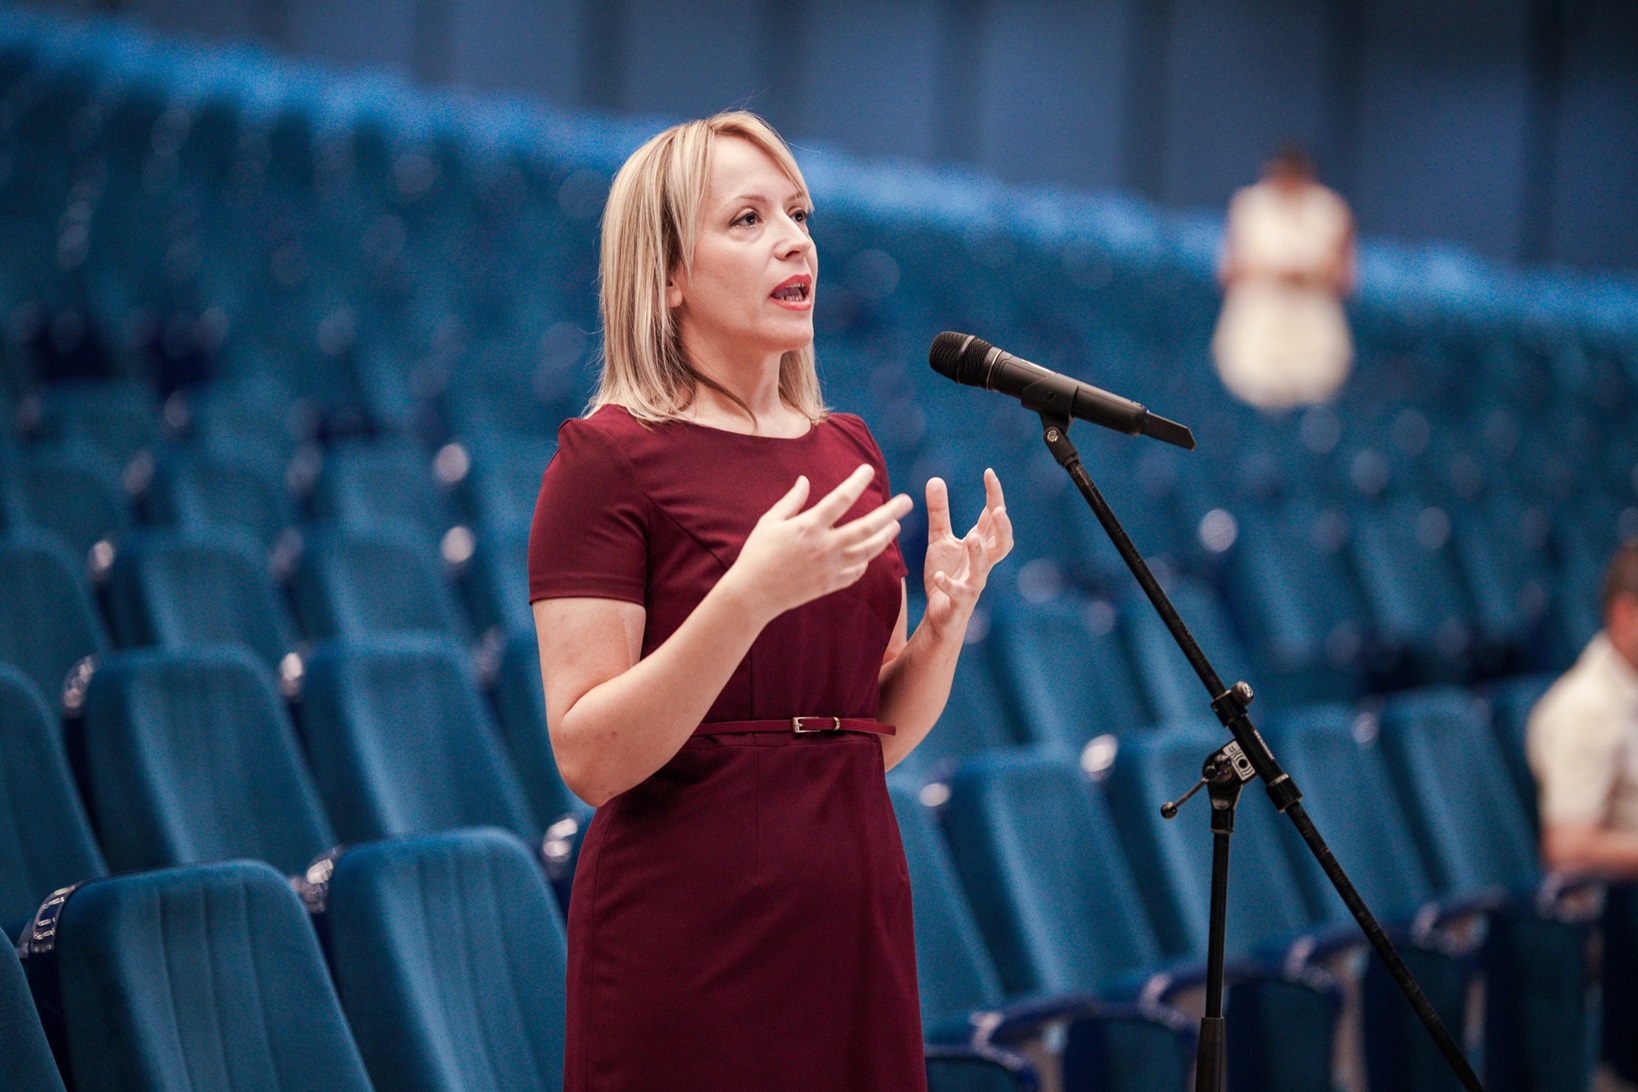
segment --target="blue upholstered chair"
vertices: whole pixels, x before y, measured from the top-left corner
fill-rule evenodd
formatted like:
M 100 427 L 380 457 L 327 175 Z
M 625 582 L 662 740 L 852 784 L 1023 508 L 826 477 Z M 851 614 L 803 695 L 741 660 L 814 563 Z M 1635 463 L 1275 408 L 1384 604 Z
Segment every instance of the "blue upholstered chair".
M 0 927 L 14 939 L 42 900 L 57 887 L 104 874 L 107 870 L 71 775 L 57 718 L 53 717 L 30 680 L 12 666 L 0 662 L 0 787 Z
M 466 1092 L 473 1089 L 503 1089 L 513 1092 L 559 1092 L 563 1081 L 566 957 L 565 928 L 535 859 L 513 834 L 483 827 L 352 846 L 336 858 L 321 898 L 333 974 L 342 1005 L 375 1086 L 410 1092 Z
M 60 707 L 66 675 L 84 658 L 107 650 L 109 641 L 86 582 L 83 562 L 57 536 L 40 531 L 14 530 L 0 535 L 0 661 L 16 665 L 34 684 L 51 709 Z
M 15 950 L 10 944 L 3 944 L 4 952 L 0 954 L 0 1064 L 5 1074 L 6 1087 L 14 1092 L 63 1092 L 64 1086 L 43 1029 Z
M 400 527 L 379 526 L 372 529 L 334 529 L 310 534 L 291 581 L 297 614 L 309 638 L 320 640 L 334 637 L 357 638 L 393 633 L 435 633 L 465 641 L 469 628 L 433 546 Z
M 268 570 L 263 549 L 250 535 L 235 527 L 176 532 L 157 531 L 133 536 L 118 550 L 108 575 L 109 612 L 119 641 L 124 647 L 157 646 L 176 649 L 236 643 L 252 651 L 269 669 L 275 669 L 295 644 L 290 620 Z
M 534 814 L 543 828 L 569 812 L 582 813 L 587 810 L 562 781 L 552 750 L 546 719 L 538 646 L 532 632 L 511 635 L 504 646 L 491 687 L 501 736 L 527 795 Z
M 231 861 L 102 879 L 48 902 L 23 951 L 37 1002 L 61 1035 L 60 1062 L 76 1092 L 370 1092 L 370 1085 L 302 905 L 282 874 L 261 862 Z
M 985 946 L 932 811 L 904 779 L 893 779 L 890 791 L 904 846 L 912 883 L 923 1026 L 931 1049 L 961 1045 L 978 1055 L 999 1054 L 995 1061 L 1004 1067 L 1011 1051 L 1041 1036 L 1048 1024 L 1070 1024 L 1063 1063 L 1069 1089 L 1141 1087 L 1127 1082 L 1143 1081 L 1146 1088 L 1181 1088 L 1193 1043 L 1193 1029 L 1181 1014 L 1157 1003 L 1141 1006 L 1106 1003 L 1086 993 L 1009 997 Z M 1167 1033 L 1174 1039 L 1169 1052 L 1163 1045 L 1147 1066 L 1129 1075 L 1110 1071 L 1124 1041 L 1162 1044 Z M 998 1074 L 934 1064 L 929 1072 L 944 1068 L 943 1081 L 951 1087 L 967 1087 L 979 1081 L 999 1081 Z
M 88 805 L 112 867 L 125 870 L 234 858 L 257 858 L 293 875 L 336 841 L 268 670 L 240 647 L 223 647 L 172 651 L 138 650 L 106 656 L 87 687 L 84 726 L 88 759 Z
M 459 648 L 438 637 L 405 635 L 370 640 L 333 642 L 319 648 L 309 662 L 304 693 L 304 735 L 316 782 L 341 839 L 355 841 L 481 825 L 501 826 L 534 844 L 541 828 Z

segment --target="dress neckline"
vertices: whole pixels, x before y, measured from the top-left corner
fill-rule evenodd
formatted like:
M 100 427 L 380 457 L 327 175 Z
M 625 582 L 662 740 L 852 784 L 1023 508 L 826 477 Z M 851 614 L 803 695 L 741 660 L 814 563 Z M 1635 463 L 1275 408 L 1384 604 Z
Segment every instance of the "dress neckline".
M 812 438 L 817 433 L 820 422 L 810 422 L 808 430 L 797 436 L 786 437 L 757 433 L 740 432 L 708 425 L 682 418 L 672 418 L 674 422 L 696 429 L 728 436 L 740 437 L 746 439 L 790 443 L 798 442 Z

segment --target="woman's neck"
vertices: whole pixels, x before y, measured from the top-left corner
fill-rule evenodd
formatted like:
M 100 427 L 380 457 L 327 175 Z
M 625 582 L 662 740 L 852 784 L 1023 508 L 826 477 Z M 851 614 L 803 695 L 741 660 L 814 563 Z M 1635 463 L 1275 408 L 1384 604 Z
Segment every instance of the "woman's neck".
M 689 352 L 695 371 L 728 393 L 732 398 L 704 384 L 697 384 L 692 403 L 682 412 L 684 417 L 697 423 L 731 431 L 750 431 L 773 436 L 795 436 L 806 432 L 811 424 L 805 416 L 781 398 L 779 387 L 781 355 L 729 364 L 714 356 Z M 746 418 L 746 408 L 751 411 L 754 421 Z

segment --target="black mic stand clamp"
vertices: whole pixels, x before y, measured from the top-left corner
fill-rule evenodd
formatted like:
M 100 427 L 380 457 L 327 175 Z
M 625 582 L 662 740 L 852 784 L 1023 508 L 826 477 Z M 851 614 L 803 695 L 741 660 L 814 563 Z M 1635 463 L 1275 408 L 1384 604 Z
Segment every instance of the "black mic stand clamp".
M 1226 688 L 1090 477 L 1067 434 L 1070 418 L 1042 386 L 1025 388 L 1019 399 L 1041 417 L 1045 445 L 1068 473 L 1210 695 L 1212 709 L 1234 739 L 1205 760 L 1201 782 L 1178 802 L 1165 804 L 1161 814 L 1170 819 L 1180 804 L 1204 786 L 1211 801 L 1214 844 L 1206 995 L 1197 1056 L 1195 1092 L 1221 1092 L 1224 1078 L 1222 997 L 1229 845 L 1239 793 L 1246 782 L 1258 776 L 1277 810 L 1289 817 L 1408 1001 L 1466 1092 L 1484 1092 L 1476 1073 L 1380 925 L 1336 859 L 1301 804 L 1302 793 L 1282 769 L 1246 713 L 1254 693 L 1244 681 Z

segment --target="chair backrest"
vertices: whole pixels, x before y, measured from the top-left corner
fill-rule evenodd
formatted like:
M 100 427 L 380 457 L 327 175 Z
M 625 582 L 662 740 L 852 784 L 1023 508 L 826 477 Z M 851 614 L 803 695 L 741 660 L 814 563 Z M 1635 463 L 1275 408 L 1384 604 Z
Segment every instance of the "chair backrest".
M 341 1011 L 304 908 L 284 877 L 263 862 L 232 861 L 107 878 L 78 888 L 61 907 L 52 946 L 67 1050 L 67 1070 L 76 1092 L 368 1092 L 370 1083 Z
M 1293 710 L 1269 718 L 1262 728 L 1280 763 L 1304 794 L 1303 807 L 1370 908 L 1384 920 L 1404 919 L 1436 894 L 1382 752 L 1377 719 L 1336 703 Z M 1341 923 L 1353 918 L 1295 829 L 1282 831 L 1313 913 L 1320 922 Z
M 0 925 L 13 939 L 44 898 L 59 887 L 106 873 L 106 866 L 74 784 L 59 727 L 30 680 L 12 666 L 0 663 L 0 776 Z
M 531 522 L 544 471 L 556 450 L 555 441 L 542 437 L 493 435 L 473 444 L 471 469 L 462 485 L 468 506 L 478 522 L 499 529 L 521 529 L 526 532 Z
M 1121 975 L 1158 965 L 1162 955 L 1105 803 L 1073 760 L 1056 753 L 1003 753 L 983 756 L 959 768 L 949 782 L 951 794 L 943 812 L 944 826 L 961 881 L 1008 993 L 1095 991 Z
M 265 554 L 256 541 L 236 528 L 181 532 L 152 532 L 131 537 L 117 552 L 109 573 L 109 611 L 119 642 L 126 647 L 157 645 L 169 648 L 186 648 L 235 643 L 249 649 L 271 669 L 293 648 L 292 627 L 265 563 Z
M 1517 677 L 1495 685 L 1486 691 L 1490 711 L 1492 728 L 1520 802 L 1533 828 L 1539 828 L 1538 801 L 1538 787 L 1528 761 L 1526 746 L 1528 720 L 1533 709 L 1556 679 L 1549 673 Z
M 14 664 L 33 682 L 52 710 L 60 705 L 65 675 L 82 659 L 106 650 L 109 643 L 86 582 L 83 564 L 57 536 L 38 531 L 16 530 L 0 535 L 0 661 Z
M 335 637 L 358 638 L 394 633 L 439 633 L 463 641 L 469 632 L 438 557 L 427 543 L 398 529 L 381 527 L 369 530 L 339 530 L 310 535 L 291 582 L 298 615 L 309 637 L 319 640 Z
M 377 1088 L 417 1092 L 559 1092 L 563 1084 L 566 959 L 565 929 L 538 865 L 515 836 L 491 827 L 370 843 L 351 848 L 336 860 L 325 900 L 331 962 L 338 993 L 367 1068 Z
M 19 451 L 10 470 L 8 524 L 49 531 L 61 536 L 75 554 L 83 559 L 96 542 L 114 537 L 131 525 L 132 519 L 128 499 L 116 467 L 102 452 L 80 445 L 69 445 L 58 448 L 30 448 Z
M 979 635 L 962 649 L 945 707 L 933 729 L 903 762 L 905 772 L 925 779 L 941 777 L 965 760 L 987 751 L 1019 746 L 1021 742 L 1013 727 L 1014 717 L 998 681 L 991 660 L 994 642 L 979 629 Z M 970 635 L 979 623 L 976 617 Z
M 566 813 L 584 809 L 563 782 L 553 754 L 546 718 L 538 645 L 532 633 L 517 633 L 507 639 L 493 682 L 493 693 L 501 735 L 527 793 L 534 814 L 544 828 Z
M 444 639 L 417 634 L 347 642 L 338 640 L 318 649 L 308 663 L 304 691 L 304 733 L 317 784 L 342 839 L 352 841 L 481 825 L 501 826 L 534 843 L 540 831 L 524 790 L 484 705 L 461 651 Z
M 431 457 L 414 445 L 398 442 L 363 443 L 355 442 L 334 447 L 327 455 L 313 499 L 318 517 L 346 526 L 369 528 L 391 524 L 434 542 L 456 522 L 447 497 L 440 490 L 433 475 Z
M 1489 725 L 1483 701 L 1458 688 L 1436 688 L 1391 696 L 1381 711 L 1382 740 L 1400 798 L 1437 890 L 1442 894 L 1472 893 L 1496 885 L 1512 889 L 1529 888 L 1540 878 L 1536 842 Z
M 257 858 L 293 875 L 336 841 L 269 673 L 243 649 L 226 646 L 183 651 L 139 650 L 107 656 L 92 677 L 86 693 L 85 716 L 89 808 L 111 865 L 118 871 L 233 858 Z
M 480 629 L 497 628 L 505 634 L 533 633 L 533 616 L 529 600 L 528 561 L 529 525 L 507 528 L 486 523 L 480 525 L 476 533 L 475 550 L 463 576 L 467 604 L 472 617 Z
M 1210 696 L 1150 601 L 1140 595 L 1134 595 L 1121 604 L 1122 625 L 1140 681 L 1159 722 L 1193 721 L 1210 712 Z M 1194 581 L 1180 581 L 1167 592 L 1179 615 L 1227 684 L 1242 680 L 1256 685 L 1258 680 L 1250 677 L 1249 657 L 1229 622 L 1226 609 L 1214 589 Z
M 152 391 L 146 384 L 135 380 L 108 379 L 75 381 L 48 384 L 39 389 L 40 407 L 39 433 L 45 439 L 81 442 L 94 446 L 106 453 L 117 465 L 122 466 L 141 451 L 152 448 L 159 435 L 159 409 Z
M 4 951 L 0 956 L 0 1065 L 4 1066 L 6 1087 L 14 1092 L 63 1092 L 64 1087 L 15 950 L 10 944 L 0 944 Z
M 1161 803 L 1177 799 L 1199 779 L 1203 760 L 1232 739 L 1227 731 L 1213 720 L 1175 724 L 1122 741 L 1105 785 L 1111 808 L 1163 950 L 1172 958 L 1204 960 L 1208 946 L 1213 837 L 1209 828 L 1211 811 L 1205 789 L 1170 821 L 1160 816 Z M 1232 843 L 1228 943 L 1229 958 L 1250 958 L 1262 945 L 1296 938 L 1312 925 L 1307 899 L 1296 877 L 1278 827 L 1286 822 L 1254 781 L 1240 794 Z
M 1392 643 L 1447 660 L 1461 653 L 1471 636 L 1471 611 L 1457 573 L 1449 540 L 1449 518 L 1433 506 L 1420 508 L 1408 497 L 1395 504 L 1360 505 L 1354 512 L 1350 554 L 1377 631 Z
M 911 878 L 919 986 L 923 1026 L 931 1033 L 939 1027 L 961 1026 L 971 1012 L 999 1003 L 1005 992 L 968 903 L 932 810 L 921 803 L 914 789 L 898 779 L 890 781 L 890 795 L 897 818 Z
M 298 522 L 295 505 L 278 462 L 246 445 L 225 440 L 193 447 L 171 449 L 161 456 L 145 500 L 159 521 L 193 531 L 237 526 L 251 534 L 265 547 L 270 546 L 280 534 Z
M 1107 602 L 1066 599 L 1049 603 L 1007 603 L 995 611 L 996 664 L 1022 720 L 1027 738 L 1077 754 L 1088 740 L 1101 734 L 1123 734 L 1153 721 L 1125 652 L 1114 631 L 1115 615 Z

